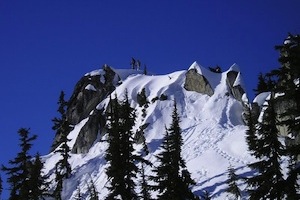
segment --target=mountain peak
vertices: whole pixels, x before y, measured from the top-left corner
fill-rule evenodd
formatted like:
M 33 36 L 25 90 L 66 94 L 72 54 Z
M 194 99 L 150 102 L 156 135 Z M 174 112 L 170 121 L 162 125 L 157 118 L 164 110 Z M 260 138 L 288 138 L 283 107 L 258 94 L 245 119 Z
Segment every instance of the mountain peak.
M 188 70 L 190 70 L 192 69 L 196 70 L 197 73 L 202 75 L 206 77 L 209 77 L 212 72 L 207 69 L 199 64 L 195 61 L 196 62 L 193 62 L 191 66 L 190 66 Z
M 190 66 L 188 70 L 192 69 L 196 69 L 200 72 L 198 73 L 201 73 L 201 70 L 202 66 L 201 66 L 196 62 L 198 61 L 194 61 L 191 66 Z
M 237 70 L 237 65 L 232 66 L 228 72 L 216 73 L 211 71 L 194 62 L 187 70 L 179 71 L 164 75 L 142 75 L 141 71 L 129 69 L 115 69 L 107 66 L 86 74 L 76 85 L 67 113 L 68 119 L 72 119 L 73 129 L 68 136 L 70 140 L 69 145 L 72 150 L 70 161 L 74 176 L 65 181 L 69 188 L 63 192 L 63 199 L 73 199 L 76 195 L 76 189 L 80 186 L 83 196 L 87 197 L 88 193 L 87 185 L 92 179 L 96 184 L 97 190 L 101 192 L 99 198 L 103 199 L 107 194 L 107 177 L 105 173 L 107 165 L 104 157 L 107 146 L 106 139 L 106 112 L 109 102 L 109 94 L 115 94 L 119 100 L 123 99 L 126 92 L 130 103 L 136 113 L 136 120 L 133 128 L 134 136 L 138 140 L 138 131 L 143 127 L 144 136 L 150 152 L 148 156 L 143 157 L 152 163 L 158 165 L 155 155 L 160 151 L 160 146 L 166 127 L 170 125 L 174 101 L 176 99 L 178 111 L 180 117 L 183 141 L 182 151 L 188 168 L 197 184 L 193 189 L 196 195 L 201 195 L 203 188 L 209 188 L 211 194 L 222 199 L 226 198 L 222 192 L 225 187 L 226 171 L 230 163 L 242 173 L 248 172 L 245 166 L 251 158 L 247 151 L 245 140 L 245 127 L 242 119 L 243 105 L 240 99 L 244 92 L 240 84 L 240 74 Z M 44 157 L 46 168 L 44 172 L 54 179 L 54 164 L 58 157 L 57 153 L 52 153 Z M 144 90 L 148 104 L 145 108 L 139 104 L 138 96 Z M 141 144 L 137 142 L 134 146 L 137 154 L 141 148 Z M 151 176 L 151 169 L 148 165 L 146 172 Z
M 231 66 L 230 67 L 228 71 L 233 71 L 240 72 L 240 70 L 239 66 L 235 63 Z

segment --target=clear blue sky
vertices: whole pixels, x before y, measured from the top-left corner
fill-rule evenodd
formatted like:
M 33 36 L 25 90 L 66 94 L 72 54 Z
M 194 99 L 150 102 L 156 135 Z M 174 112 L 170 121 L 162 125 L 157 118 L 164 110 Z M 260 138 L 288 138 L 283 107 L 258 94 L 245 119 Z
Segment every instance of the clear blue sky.
M 282 43 L 288 32 L 300 34 L 300 1 L 296 0 L 248 1 L 214 1 L 188 0 L 162 1 L 154 0 L 150 1 L 98 0 L 53 0 L 49 1 L 37 0 L 0 0 L 0 76 L 1 94 L 0 98 L 1 106 L 0 121 L 1 127 L 0 154 L 0 163 L 6 164 L 8 160 L 14 158 L 18 150 L 18 139 L 17 130 L 21 127 L 30 127 L 32 133 L 37 134 L 39 138 L 35 143 L 34 150 L 46 155 L 55 133 L 51 130 L 52 123 L 51 119 L 56 116 L 57 102 L 60 91 L 64 90 L 69 98 L 77 81 L 87 72 L 101 67 L 105 63 L 117 68 L 129 68 L 130 57 L 135 57 L 147 65 L 149 71 L 160 74 L 188 68 L 195 61 L 204 66 L 220 65 L 224 69 L 236 62 L 240 67 L 249 93 L 256 85 L 258 72 L 266 72 L 278 66 L 278 52 L 274 51 L 274 46 Z

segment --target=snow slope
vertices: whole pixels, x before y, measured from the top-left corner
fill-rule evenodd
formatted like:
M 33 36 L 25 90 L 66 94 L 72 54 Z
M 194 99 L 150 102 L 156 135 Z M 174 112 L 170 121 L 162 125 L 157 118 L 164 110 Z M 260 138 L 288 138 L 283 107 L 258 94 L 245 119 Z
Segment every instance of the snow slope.
M 213 199 L 227 199 L 229 195 L 225 192 L 227 175 L 227 168 L 231 165 L 236 169 L 237 174 L 243 177 L 248 176 L 251 171 L 245 166 L 254 159 L 247 152 L 245 137 L 245 132 L 246 128 L 241 118 L 242 111 L 242 107 L 241 103 L 228 94 L 228 88 L 226 84 L 226 74 L 228 71 L 218 74 L 213 73 L 195 63 L 190 67 L 197 67 L 199 72 L 206 74 L 208 80 L 214 88 L 214 94 L 210 97 L 206 95 L 195 92 L 187 91 L 183 88 L 186 70 L 176 72 L 165 75 L 149 76 L 132 72 L 132 70 L 115 70 L 123 80 L 122 84 L 117 87 L 114 93 L 122 100 L 126 88 L 132 106 L 136 109 L 137 115 L 135 130 L 144 123 L 151 123 L 145 131 L 146 141 L 150 150 L 150 154 L 146 158 L 156 165 L 158 165 L 155 156 L 160 150 L 159 146 L 162 141 L 166 126 L 168 127 L 171 122 L 171 117 L 174 100 L 176 100 L 181 122 L 182 135 L 184 143 L 182 150 L 182 156 L 186 160 L 187 166 L 197 184 L 193 189 L 196 195 L 202 195 L 204 190 L 211 193 Z M 72 177 L 65 181 L 65 188 L 63 192 L 63 199 L 74 199 L 78 186 L 84 197 L 87 197 L 87 184 L 92 180 L 94 181 L 102 199 L 107 195 L 107 178 L 105 172 L 107 166 L 104 157 L 107 144 L 100 140 L 94 144 L 87 154 L 73 154 L 70 159 L 73 171 Z M 141 91 L 145 87 L 147 97 L 150 104 L 146 111 L 147 115 L 143 118 L 141 109 L 136 101 L 137 93 Z M 52 174 L 50 178 L 54 178 L 54 166 L 60 156 L 52 153 L 43 157 L 45 162 L 45 173 Z M 71 140 L 68 144 L 72 147 L 81 128 L 86 123 L 87 119 L 83 119 L 68 136 Z M 151 100 L 156 97 L 160 97 L 162 94 L 167 95 L 168 99 L 164 101 L 158 100 L 151 104 Z M 107 106 L 108 100 L 107 98 L 96 107 L 99 109 Z M 245 190 L 245 185 L 241 182 L 239 182 L 240 189 Z M 237 65 L 233 65 L 229 70 L 238 70 Z M 146 173 L 151 174 L 151 169 L 147 168 Z M 100 73 L 99 71 L 94 71 L 90 74 L 95 74 Z M 138 150 L 142 147 L 139 145 L 134 146 Z M 52 186 L 56 185 L 53 180 Z M 240 76 L 238 81 L 242 81 Z

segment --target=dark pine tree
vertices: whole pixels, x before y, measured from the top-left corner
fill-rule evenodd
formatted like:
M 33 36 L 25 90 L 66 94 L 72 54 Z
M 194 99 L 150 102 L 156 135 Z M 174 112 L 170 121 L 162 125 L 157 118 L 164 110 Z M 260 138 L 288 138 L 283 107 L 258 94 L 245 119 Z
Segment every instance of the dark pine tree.
M 136 67 L 136 61 L 132 56 L 130 64 L 132 69 L 135 69 Z
M 136 69 L 139 70 L 140 70 L 141 62 L 142 61 L 138 60 L 136 62 Z
M 52 129 L 57 132 L 54 134 L 56 134 L 55 138 L 58 140 L 54 141 L 54 142 L 52 146 L 52 149 L 54 149 L 59 146 L 59 145 L 62 141 L 60 139 L 62 135 L 62 130 L 61 128 L 63 124 L 66 120 L 66 108 L 68 104 L 68 103 L 65 99 L 65 95 L 64 91 L 61 91 L 58 102 L 57 103 L 59 106 L 57 112 L 58 112 L 60 116 L 53 119 L 52 120 L 53 124 Z
M 108 110 L 107 115 L 107 122 L 108 120 L 107 129 L 108 137 L 107 141 L 109 145 L 106 152 L 105 158 L 107 161 L 109 165 L 107 169 L 106 168 L 106 173 L 108 177 L 108 180 L 110 180 L 110 186 L 108 186 L 110 193 L 107 199 L 112 199 L 119 194 L 119 190 L 121 186 L 122 178 L 121 176 L 122 170 L 119 163 L 121 155 L 121 152 L 119 146 L 121 145 L 121 141 L 119 135 L 119 121 L 120 117 L 119 115 L 120 105 L 117 98 L 113 99 L 110 96 L 110 101 Z
M 57 139 L 56 143 L 54 143 L 52 147 L 56 148 L 55 153 L 59 153 L 61 155 L 61 159 L 56 163 L 55 168 L 55 175 L 56 175 L 55 179 L 57 182 L 56 188 L 54 190 L 53 196 L 57 199 L 61 199 L 61 193 L 63 189 L 63 181 L 71 176 L 71 166 L 68 160 L 70 157 L 70 147 L 68 146 L 68 142 L 71 141 L 67 137 L 71 130 L 72 130 L 71 125 L 68 121 L 66 115 L 66 111 L 68 103 L 65 99 L 64 100 L 65 95 L 63 91 L 61 91 L 58 103 L 59 106 L 57 111 L 61 115 L 58 117 L 56 117 L 52 120 L 54 124 L 52 128 L 52 129 L 56 131 L 56 139 Z
M 61 144 L 59 148 L 54 152 L 56 153 L 60 153 L 61 157 L 61 158 L 56 164 L 56 171 L 60 173 L 62 177 L 63 178 L 67 179 L 68 178 L 71 176 L 71 166 L 68 160 L 70 157 L 70 147 L 68 146 L 68 142 L 71 140 L 67 138 L 67 137 L 71 129 L 69 124 L 68 121 L 65 121 L 62 126 L 61 128 L 62 134 L 63 132 L 61 139 Z
M 229 166 L 228 170 L 227 174 L 228 172 L 228 178 L 227 182 L 228 186 L 226 190 L 227 192 L 232 194 L 235 198 L 235 199 L 239 199 L 241 197 L 241 193 L 239 188 L 238 187 L 237 182 L 239 177 L 235 174 L 235 169 L 231 166 Z
M 50 195 L 48 191 L 49 191 L 49 184 L 51 184 L 47 181 L 48 177 L 49 176 L 43 175 L 42 170 L 44 167 L 44 165 L 40 158 L 40 155 L 38 154 L 37 153 L 30 167 L 30 176 L 29 181 L 30 191 L 28 200 L 34 200 L 45 199 L 43 198 Z
M 289 157 L 289 169 L 288 176 L 286 180 L 286 189 L 287 195 L 289 199 L 300 199 L 299 188 L 300 165 L 299 161 L 300 149 L 300 85 L 300 35 L 293 35 L 289 34 L 283 45 L 277 46 L 276 48 L 280 53 L 279 61 L 281 65 L 278 70 L 274 70 L 270 73 L 278 78 L 278 82 L 276 92 L 285 94 L 277 98 L 277 101 L 286 102 L 286 107 L 285 112 L 281 114 L 281 125 L 288 127 L 288 134 L 293 137 L 288 139 L 286 153 Z
M 134 141 L 132 129 L 135 123 L 135 110 L 131 107 L 128 99 L 127 92 L 126 93 L 125 99 L 120 103 L 116 97 L 113 101 L 111 98 L 110 105 L 108 115 L 108 125 L 107 129 L 109 146 L 106 153 L 106 160 L 108 161 L 109 165 L 106 172 L 108 177 L 110 181 L 110 185 L 108 188 L 110 192 L 106 199 L 115 199 L 118 195 L 123 199 L 137 199 L 137 194 L 135 193 L 135 189 L 136 185 L 134 181 L 135 180 L 138 169 L 135 163 L 136 159 L 137 161 L 137 156 L 133 154 L 133 145 Z
M 63 181 L 71 176 L 71 172 L 72 172 L 71 166 L 68 160 L 69 160 L 70 156 L 70 151 L 71 151 L 67 143 L 71 140 L 67 138 L 67 136 L 70 131 L 70 126 L 69 124 L 66 120 L 61 127 L 62 135 L 60 143 L 61 143 L 59 148 L 57 149 L 56 149 L 55 153 L 59 153 L 61 157 L 61 159 L 56 163 L 55 168 L 55 176 L 56 174 L 55 180 L 57 181 L 57 185 L 54 191 L 54 195 L 56 199 L 61 199 L 61 193 L 63 189 Z
M 276 114 L 274 108 L 274 98 L 272 97 L 268 101 L 268 105 L 264 109 L 264 115 L 262 120 L 259 124 L 256 133 L 256 144 L 260 147 L 250 153 L 259 160 L 255 162 L 248 165 L 250 168 L 257 172 L 254 176 L 247 179 L 249 190 L 250 200 L 265 199 L 282 199 L 284 195 L 283 189 L 284 187 L 283 175 L 281 171 L 280 163 L 283 152 L 283 147 L 278 138 L 279 131 L 276 126 L 277 125 Z
M 144 163 L 141 163 L 141 178 L 140 182 L 141 190 L 140 199 L 145 200 L 149 200 L 153 199 L 151 197 L 150 190 L 151 192 L 151 187 L 148 183 L 148 177 L 145 173 L 145 168 Z
M 178 115 L 177 110 L 176 102 L 174 102 L 174 109 L 172 115 L 172 122 L 170 126 L 166 131 L 166 135 L 164 136 L 163 141 L 161 147 L 164 150 L 159 154 L 157 156 L 158 160 L 161 164 L 153 170 L 157 176 L 152 176 L 152 180 L 158 184 L 152 188 L 159 191 L 158 199 L 199 199 L 192 192 L 189 187 L 195 184 L 195 183 L 191 178 L 190 174 L 186 168 L 185 162 L 181 155 L 181 146 L 183 145 L 183 141 L 181 135 L 180 120 Z
M 273 76 L 277 77 L 277 83 L 276 87 L 277 91 L 285 91 L 289 92 L 289 90 L 294 90 L 299 87 L 299 83 L 300 71 L 299 66 L 300 68 L 300 35 L 292 35 L 290 34 L 285 41 L 283 45 L 281 45 L 275 46 L 275 49 L 279 51 L 280 55 L 278 60 L 281 66 L 278 69 L 271 71 L 270 75 Z
M 246 140 L 248 147 L 249 151 L 257 151 L 257 150 L 259 147 L 257 143 L 256 127 L 257 121 L 258 120 L 255 120 L 251 110 L 251 105 L 246 105 L 245 107 L 246 111 L 244 117 L 245 115 L 246 126 L 247 124 L 248 129 L 246 131 Z
M 21 150 L 13 160 L 9 160 L 9 165 L 10 163 L 11 167 L 7 167 L 3 165 L 2 166 L 2 170 L 5 171 L 8 176 L 8 180 L 7 181 L 10 185 L 10 195 L 9 200 L 29 199 L 29 195 L 30 187 L 29 183 L 31 159 L 32 157 L 29 153 L 30 150 L 32 146 L 31 142 L 35 140 L 37 137 L 36 135 L 30 136 L 29 129 L 22 128 L 18 131 L 20 138 L 20 144 Z
M 271 91 L 269 90 L 270 88 L 268 86 L 268 81 L 266 80 L 266 76 L 261 73 L 260 73 L 258 77 L 258 81 L 257 88 L 253 91 L 255 91 L 255 96 L 256 96 L 261 93 Z
M 89 200 L 99 200 L 99 196 L 98 195 L 99 193 L 96 188 L 94 181 L 91 179 L 89 184 L 88 184 Z
M 162 142 L 161 147 L 164 150 L 156 156 L 157 158 L 160 163 L 158 166 L 153 169 L 153 171 L 155 174 L 155 176 L 151 176 L 151 180 L 155 183 L 157 183 L 157 185 L 152 186 L 153 190 L 159 191 L 160 196 L 158 197 L 162 199 L 163 194 L 166 198 L 170 197 L 169 198 L 173 197 L 173 199 L 175 195 L 171 196 L 166 196 L 169 194 L 165 192 L 173 191 L 172 190 L 172 188 L 170 176 L 170 170 L 168 170 L 172 167 L 171 164 L 170 149 L 169 133 L 166 127 L 166 132 Z
M 145 63 L 144 65 L 143 74 L 146 75 L 148 74 L 147 67 Z
M 134 179 L 137 175 L 138 169 L 135 163 L 137 159 L 137 156 L 133 154 L 134 150 L 133 146 L 134 142 L 133 131 L 132 129 L 135 124 L 136 116 L 135 110 L 130 106 L 130 103 L 128 98 L 127 89 L 125 93 L 125 98 L 122 102 L 120 108 L 121 108 L 120 113 L 121 119 L 119 125 L 121 125 L 121 132 L 120 132 L 122 144 L 121 145 L 122 157 L 121 157 L 124 168 L 124 176 L 125 182 L 124 199 L 136 199 L 137 195 L 134 190 L 135 190 L 136 185 L 134 181 Z
M 76 190 L 76 193 L 75 200 L 83 200 L 82 193 L 81 192 L 80 185 L 79 182 Z

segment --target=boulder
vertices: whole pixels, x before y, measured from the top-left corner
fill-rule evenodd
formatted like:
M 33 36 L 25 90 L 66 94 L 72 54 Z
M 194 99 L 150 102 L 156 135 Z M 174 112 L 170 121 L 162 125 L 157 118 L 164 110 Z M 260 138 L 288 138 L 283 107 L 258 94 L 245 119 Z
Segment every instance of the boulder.
M 215 93 L 214 92 L 207 79 L 201 74 L 197 73 L 197 70 L 195 69 L 189 69 L 187 73 L 186 74 L 186 78 L 184 86 L 185 89 L 189 91 L 193 91 L 211 96 Z

